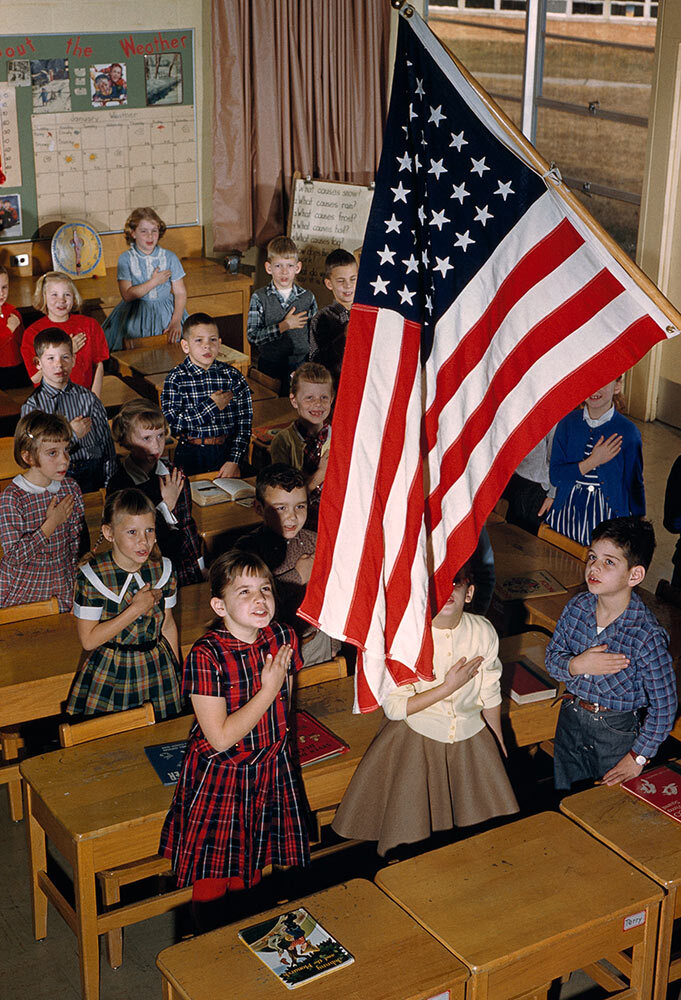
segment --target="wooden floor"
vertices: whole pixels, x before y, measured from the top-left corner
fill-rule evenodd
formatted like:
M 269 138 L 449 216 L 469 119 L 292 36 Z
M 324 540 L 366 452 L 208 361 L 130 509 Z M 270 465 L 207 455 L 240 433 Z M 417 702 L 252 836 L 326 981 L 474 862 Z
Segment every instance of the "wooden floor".
M 2 994 L 17 1000 L 79 1000 L 80 989 L 75 937 L 54 910 L 49 909 L 47 941 L 35 943 L 32 937 L 24 824 L 12 824 L 9 817 L 6 794 L 0 790 L 0 981 L 4 988 Z M 186 914 L 178 913 L 161 916 L 125 929 L 124 965 L 114 973 L 102 955 L 101 1000 L 130 1000 L 134 997 L 156 998 L 161 996 L 161 980 L 154 963 L 158 952 L 175 942 L 185 927 Z M 681 431 L 657 423 L 640 425 L 644 441 L 644 463 L 649 515 L 656 527 L 658 546 L 647 584 L 653 591 L 659 578 L 670 576 L 672 554 L 676 539 L 662 528 L 662 510 L 666 480 L 671 465 L 681 450 Z M 380 864 L 371 846 L 361 846 L 316 864 L 305 878 L 304 884 L 272 884 L 263 895 L 253 900 L 259 911 L 284 899 L 309 893 L 352 877 L 372 878 Z M 560 990 L 560 1000 L 579 996 L 580 1000 L 596 1000 L 607 995 L 578 972 Z M 547 807 L 546 799 L 537 796 L 534 785 L 517 789 L 525 811 L 535 812 Z M 677 983 L 669 990 L 669 1000 L 680 1000 L 681 984 Z M 235 908 L 228 917 L 231 921 L 243 915 Z M 244 897 L 239 904 L 245 913 L 250 902 Z M 550 784 L 548 780 L 543 783 L 545 793 Z

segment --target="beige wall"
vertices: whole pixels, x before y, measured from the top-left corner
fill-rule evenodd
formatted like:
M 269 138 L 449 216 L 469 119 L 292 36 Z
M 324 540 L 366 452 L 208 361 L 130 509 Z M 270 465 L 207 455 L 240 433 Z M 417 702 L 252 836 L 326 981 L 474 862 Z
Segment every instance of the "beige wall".
M 4 7 L 11 9 L 11 17 L 3 18 L 2 33 L 16 35 L 32 33 L 54 34 L 58 33 L 149 30 L 161 29 L 165 31 L 181 28 L 192 28 L 194 32 L 195 99 L 199 160 L 199 218 L 204 226 L 207 252 L 212 251 L 212 222 L 211 199 L 212 177 L 212 70 L 210 46 L 210 0 L 103 0 L 6 0 L 1 0 Z

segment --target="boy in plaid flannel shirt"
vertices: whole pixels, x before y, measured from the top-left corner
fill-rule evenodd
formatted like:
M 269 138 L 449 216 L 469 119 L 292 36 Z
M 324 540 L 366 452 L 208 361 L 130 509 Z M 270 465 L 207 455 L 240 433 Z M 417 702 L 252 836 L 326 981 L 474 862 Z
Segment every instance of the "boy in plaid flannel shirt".
M 566 682 L 567 692 L 559 716 L 554 747 L 554 782 L 558 790 L 569 789 L 574 783 L 588 778 L 612 785 L 639 775 L 671 730 L 677 707 L 676 683 L 666 633 L 633 589 L 643 581 L 654 551 L 655 539 L 651 523 L 629 515 L 604 521 L 594 530 L 587 558 L 585 575 L 588 591 L 573 598 L 562 613 L 546 653 L 546 668 L 555 679 Z M 639 710 L 645 709 L 643 721 L 639 723 Z

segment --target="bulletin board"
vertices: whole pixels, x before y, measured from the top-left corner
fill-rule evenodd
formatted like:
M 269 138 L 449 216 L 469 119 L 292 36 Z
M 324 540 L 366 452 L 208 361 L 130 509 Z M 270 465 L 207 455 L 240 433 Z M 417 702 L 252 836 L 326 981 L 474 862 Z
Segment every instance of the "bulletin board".
M 297 172 L 294 176 L 288 234 L 297 245 L 303 265 L 301 273 L 301 284 L 313 292 L 319 304 L 324 305 L 333 300 L 324 284 L 325 258 L 333 249 L 342 248 L 352 253 L 361 250 L 373 196 L 373 187 L 319 179 L 305 179 Z
M 49 237 L 59 224 L 75 219 L 87 221 L 99 232 L 120 232 L 133 207 L 152 205 L 168 226 L 198 223 L 198 167 L 194 97 L 194 39 L 192 29 L 170 31 L 0 36 L 0 243 Z

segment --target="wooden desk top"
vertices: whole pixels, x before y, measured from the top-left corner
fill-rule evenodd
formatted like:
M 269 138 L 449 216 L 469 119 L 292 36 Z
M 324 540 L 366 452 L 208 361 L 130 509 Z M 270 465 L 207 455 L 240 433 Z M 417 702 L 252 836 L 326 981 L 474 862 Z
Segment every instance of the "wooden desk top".
M 381 870 L 374 879 L 381 887 L 474 972 L 484 972 L 536 951 L 541 947 L 576 928 L 594 926 L 614 917 L 619 919 L 663 898 L 661 888 L 558 813 L 542 813 L 458 842 Z
M 141 398 L 137 392 L 115 375 L 105 375 L 103 379 L 101 401 L 107 411 L 107 415 L 110 417 L 114 416 L 125 403 L 131 400 Z
M 96 839 L 148 821 L 162 825 L 175 789 L 163 785 L 146 757 L 144 746 L 186 738 L 193 717 L 184 716 L 158 723 L 153 727 L 117 735 L 27 759 L 21 766 L 22 775 L 31 786 L 71 840 Z M 311 712 L 351 746 L 348 754 L 307 766 L 302 773 L 311 811 L 337 804 L 380 722 L 377 712 L 370 715 L 353 715 L 354 678 L 348 677 L 301 690 L 296 697 L 297 705 Z
M 509 695 L 502 694 L 502 719 L 509 724 L 517 747 L 527 746 L 540 743 L 544 740 L 553 739 L 561 704 L 553 698 L 531 703 L 519 704 L 511 699 Z M 506 637 L 500 640 L 499 649 L 499 656 L 503 664 L 524 655 L 550 683 L 555 684 L 544 669 L 545 651 L 550 638 L 545 633 L 537 631 L 529 631 L 519 635 Z M 506 746 L 510 753 L 512 746 L 505 737 Z
M 262 519 L 256 512 L 254 506 L 245 506 L 235 501 L 226 502 L 204 507 L 192 502 L 192 513 L 200 536 L 208 543 L 217 536 L 229 532 L 241 530 L 245 532 L 262 523 Z M 252 477 L 246 482 L 255 482 Z
M 547 571 L 566 588 L 576 586 L 584 581 L 584 564 L 575 558 L 513 524 L 488 524 L 488 531 L 494 553 L 496 578 L 500 580 L 512 575 L 540 569 Z
M 0 419 L 10 417 L 18 417 L 20 412 L 21 404 L 4 391 L 0 390 Z
M 244 294 L 250 294 L 253 279 L 243 274 L 232 275 L 226 272 L 221 263 L 205 258 L 182 258 L 182 264 L 185 270 L 188 293 L 192 297 L 223 292 L 239 291 Z M 121 300 L 118 284 L 116 266 L 108 270 L 105 276 L 80 279 L 77 283 L 78 289 L 85 303 L 94 302 L 100 303 L 104 308 L 116 306 Z M 11 294 L 12 303 L 19 309 L 31 307 L 33 294 L 38 276 L 30 277 L 12 277 Z
M 260 427 L 291 422 L 295 419 L 295 411 L 291 406 L 288 397 L 273 397 L 253 401 L 253 429 Z
M 296 996 L 318 1000 L 347 1000 L 351 998 L 370 998 L 374 1000 L 421 1000 L 425 997 L 444 996 L 449 988 L 451 1000 L 462 998 L 469 971 L 369 881 L 353 880 L 215 931 L 178 944 L 161 952 L 156 960 L 159 970 L 181 996 L 194 1000 L 223 995 L 227 978 L 233 995 L 254 1000 L 269 1000 L 283 992 L 274 975 L 237 937 L 239 930 L 303 905 L 354 957 L 355 963 L 297 989 Z
M 111 357 L 118 365 L 122 375 L 136 373 L 144 376 L 161 373 L 166 374 L 174 367 L 182 362 L 186 356 L 179 342 L 155 347 L 141 347 L 112 352 Z
M 681 831 L 676 821 L 617 786 L 603 785 L 563 798 L 560 807 L 563 813 L 655 881 L 667 888 L 681 885 Z
M 0 480 L 10 479 L 24 471 L 23 469 L 16 464 L 13 457 L 14 441 L 13 437 L 2 437 L 0 440 Z

